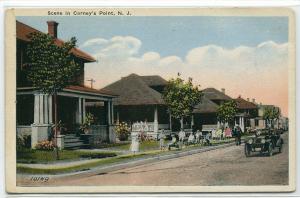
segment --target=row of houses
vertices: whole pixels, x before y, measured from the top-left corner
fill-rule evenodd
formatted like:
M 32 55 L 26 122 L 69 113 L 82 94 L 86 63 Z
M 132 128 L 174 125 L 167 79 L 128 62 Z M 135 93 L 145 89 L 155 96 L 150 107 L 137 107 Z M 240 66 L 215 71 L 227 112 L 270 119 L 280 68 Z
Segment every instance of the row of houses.
M 159 130 L 170 131 L 179 131 L 182 126 L 186 129 L 198 129 L 204 131 L 210 131 L 219 127 L 221 123 L 218 122 L 217 117 L 217 111 L 219 106 L 226 102 L 234 100 L 236 102 L 238 111 L 235 117 L 235 124 L 239 125 L 243 132 L 250 129 L 260 128 L 261 129 L 266 127 L 266 123 L 263 118 L 264 110 L 268 105 L 257 104 L 253 98 L 250 102 L 250 98 L 245 99 L 240 96 L 233 98 L 227 95 L 224 88 L 220 90 L 213 88 L 207 88 L 202 90 L 203 94 L 202 102 L 195 106 L 195 108 L 191 116 L 182 121 L 174 118 L 168 113 L 168 109 L 162 98 L 162 92 L 167 84 L 166 80 L 159 76 L 140 76 L 136 74 L 131 74 L 101 89 L 101 91 L 107 91 L 115 93 L 119 96 L 114 99 L 114 118 L 117 123 L 121 121 L 129 123 L 137 123 L 141 122 L 149 124 L 148 130 L 149 128 L 155 135 Z M 279 127 L 279 123 L 275 126 Z
M 182 125 L 187 129 L 193 128 L 204 130 L 218 126 L 217 115 L 218 106 L 230 100 L 236 100 L 239 112 L 236 115 L 235 122 L 240 125 L 243 131 L 248 127 L 265 127 L 260 114 L 262 105 L 258 105 L 253 101 L 246 100 L 241 97 L 234 99 L 225 94 L 225 89 L 219 90 L 212 88 L 203 89 L 203 99 L 201 103 L 196 106 L 193 113 L 190 117 L 183 120 L 177 120 L 173 118 L 168 114 L 167 107 L 162 98 L 162 92 L 167 84 L 166 80 L 159 76 L 140 76 L 136 74 L 131 74 L 99 90 L 88 88 L 84 86 L 84 66 L 96 61 L 93 57 L 77 48 L 74 48 L 71 52 L 75 60 L 81 67 L 81 71 L 73 85 L 67 87 L 58 93 L 58 111 L 57 115 L 59 120 L 64 124 L 65 132 L 58 135 L 59 142 L 61 142 L 61 147 L 67 147 L 66 140 L 69 134 L 74 134 L 78 128 L 85 120 L 87 112 L 92 113 L 96 119 L 94 124 L 92 133 L 97 135 L 102 141 L 111 142 L 115 141 L 114 125 L 122 121 L 134 124 L 141 122 L 147 123 L 148 133 L 155 135 L 161 130 L 172 131 L 178 131 Z M 30 135 L 32 148 L 39 142 L 46 139 L 50 136 L 54 115 L 53 99 L 51 95 L 47 95 L 34 88 L 31 83 L 27 80 L 25 64 L 27 59 L 26 54 L 26 47 L 29 41 L 28 36 L 31 33 L 40 31 L 18 21 L 16 21 L 16 66 L 17 70 L 16 72 L 17 90 L 16 95 L 17 135 Z M 61 45 L 64 42 L 57 37 L 57 33 L 58 23 L 54 21 L 48 21 L 48 34 L 53 36 L 57 45 Z M 80 140 L 72 137 L 68 140 L 69 147 L 80 146 Z

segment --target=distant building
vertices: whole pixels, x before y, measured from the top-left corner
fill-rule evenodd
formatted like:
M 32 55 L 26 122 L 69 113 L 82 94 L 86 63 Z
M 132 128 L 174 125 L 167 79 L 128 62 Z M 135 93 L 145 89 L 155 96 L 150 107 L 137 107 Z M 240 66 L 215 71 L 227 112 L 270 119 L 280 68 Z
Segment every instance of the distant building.
M 239 97 L 235 99 L 235 103 L 236 101 L 238 111 L 235 117 L 235 124 L 238 124 L 241 128 L 244 133 L 246 130 L 247 129 L 254 128 L 255 126 L 255 119 L 258 115 L 258 108 L 256 104 L 254 98 L 252 102 L 251 103 L 248 97 L 247 100 L 243 99 L 240 95 Z
M 282 117 L 281 114 L 281 109 L 278 107 L 274 105 L 270 105 L 260 104 L 258 106 L 258 117 L 255 118 L 255 127 L 259 129 L 263 129 L 268 127 L 269 125 L 270 127 L 270 123 L 267 123 L 267 120 L 264 120 L 263 116 L 266 108 L 276 108 L 280 113 L 279 119 L 274 120 L 274 127 L 276 128 L 280 128 L 280 124 L 279 124 Z

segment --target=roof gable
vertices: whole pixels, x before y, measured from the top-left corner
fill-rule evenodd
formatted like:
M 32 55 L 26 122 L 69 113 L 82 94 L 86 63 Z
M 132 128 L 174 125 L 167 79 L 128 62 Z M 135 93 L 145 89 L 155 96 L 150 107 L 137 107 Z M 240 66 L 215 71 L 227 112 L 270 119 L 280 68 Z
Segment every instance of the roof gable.
M 235 99 L 236 105 L 237 103 L 237 108 L 240 109 L 257 109 L 257 105 L 251 102 L 246 100 L 241 97 L 239 97 Z
M 37 32 L 42 33 L 44 33 L 27 25 L 18 21 L 16 21 L 16 35 L 17 39 L 27 42 L 29 42 L 30 41 L 28 37 L 27 36 L 31 33 Z M 71 51 L 74 55 L 75 56 L 79 58 L 84 60 L 84 62 L 94 62 L 96 61 L 93 57 L 77 48 L 73 48 Z M 57 38 L 56 38 L 54 42 L 56 45 L 60 46 L 65 42 L 61 40 Z

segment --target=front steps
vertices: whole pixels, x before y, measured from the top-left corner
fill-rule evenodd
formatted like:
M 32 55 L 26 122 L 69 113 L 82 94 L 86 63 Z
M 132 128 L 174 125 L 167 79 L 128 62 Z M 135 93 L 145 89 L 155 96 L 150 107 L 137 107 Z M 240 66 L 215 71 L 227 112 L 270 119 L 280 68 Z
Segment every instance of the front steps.
M 79 149 L 81 148 L 85 148 L 90 145 L 84 144 L 83 140 L 80 139 L 80 137 L 78 137 L 74 134 L 66 134 L 64 138 L 64 149 L 71 150 Z

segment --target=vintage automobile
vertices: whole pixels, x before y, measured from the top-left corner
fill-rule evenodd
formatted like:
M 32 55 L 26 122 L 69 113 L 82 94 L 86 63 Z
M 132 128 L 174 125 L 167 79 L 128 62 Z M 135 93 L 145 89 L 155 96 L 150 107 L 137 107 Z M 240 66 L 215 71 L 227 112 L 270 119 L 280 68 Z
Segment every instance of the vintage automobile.
M 256 132 L 255 137 L 250 138 L 245 144 L 245 153 L 246 157 L 252 156 L 251 155 L 251 153 L 254 152 L 260 152 L 260 154 L 268 153 L 268 156 L 272 156 L 275 149 L 278 148 L 278 152 L 281 153 L 282 151 L 283 140 L 278 132 L 273 130 L 268 130 L 264 132 L 260 131 L 258 131 Z

